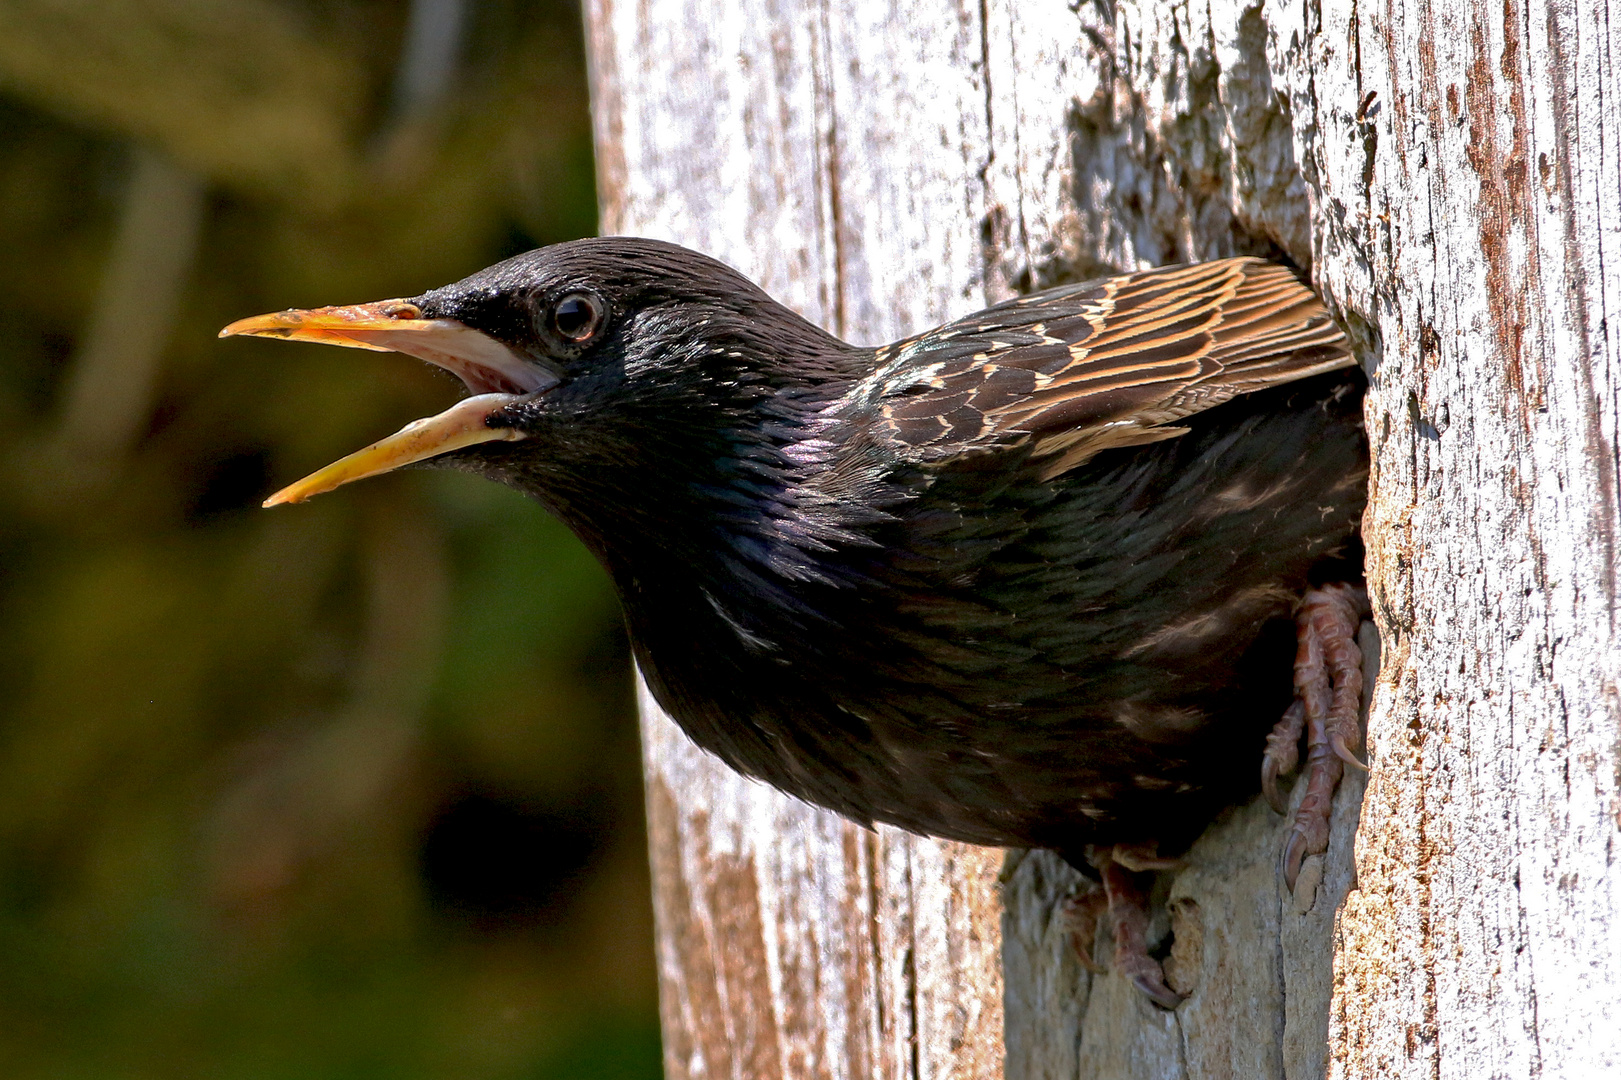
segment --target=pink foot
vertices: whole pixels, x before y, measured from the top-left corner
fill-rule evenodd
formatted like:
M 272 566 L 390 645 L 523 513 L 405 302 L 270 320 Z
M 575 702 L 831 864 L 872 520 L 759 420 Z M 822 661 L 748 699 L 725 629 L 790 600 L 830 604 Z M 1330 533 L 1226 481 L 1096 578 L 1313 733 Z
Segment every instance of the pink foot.
M 1361 743 L 1358 718 L 1362 687 L 1362 656 L 1355 639 L 1362 619 L 1370 612 L 1364 588 L 1345 584 L 1332 584 L 1306 591 L 1297 614 L 1298 649 L 1294 672 L 1296 699 L 1268 737 L 1262 768 L 1262 788 L 1270 804 L 1281 813 L 1287 805 L 1277 787 L 1278 776 L 1294 771 L 1299 762 L 1298 745 L 1303 731 L 1308 745 L 1305 773 L 1306 791 L 1284 847 L 1284 875 L 1292 893 L 1305 856 L 1326 852 L 1332 799 L 1346 764 L 1365 769 L 1355 753 Z
M 1146 899 L 1136 881 L 1133 869 L 1169 869 L 1179 865 L 1176 860 L 1164 859 L 1154 854 L 1154 844 L 1094 847 L 1088 859 L 1102 876 L 1102 888 L 1092 886 L 1071 896 L 1066 906 L 1074 946 L 1084 966 L 1095 972 L 1103 971 L 1095 958 L 1097 929 L 1105 914 L 1112 921 L 1115 945 L 1112 967 L 1126 976 L 1140 992 L 1165 1009 L 1173 1009 L 1185 999 L 1166 984 L 1162 967 L 1147 951 L 1148 917 Z

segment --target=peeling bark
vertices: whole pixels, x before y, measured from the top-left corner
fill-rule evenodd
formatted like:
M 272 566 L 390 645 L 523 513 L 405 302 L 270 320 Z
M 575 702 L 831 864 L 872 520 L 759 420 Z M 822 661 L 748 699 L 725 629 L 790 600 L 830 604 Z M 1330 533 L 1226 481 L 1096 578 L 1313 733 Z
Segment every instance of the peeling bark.
M 1621 817 L 1621 650 L 1616 644 L 1618 355 L 1613 321 L 1621 310 L 1621 23 L 1602 4 L 1268 3 L 1103 3 L 804 0 L 595 0 L 587 6 L 605 231 L 660 235 L 725 258 L 807 316 L 856 341 L 886 341 L 1022 290 L 1121 268 L 1250 252 L 1288 259 L 1309 271 L 1352 335 L 1372 381 L 1367 410 L 1375 467 L 1367 528 L 1370 588 L 1385 655 L 1369 724 L 1370 780 L 1358 827 L 1359 777 L 1336 800 L 1334 835 L 1310 906 L 1279 892 L 1274 861 L 1287 824 L 1258 802 L 1228 811 L 1157 890 L 1158 934 L 1175 931 L 1168 969 L 1193 995 L 1174 1015 L 1152 1009 L 1118 979 L 1080 970 L 1055 913 L 1073 873 L 1045 853 L 1008 856 L 999 943 L 990 852 L 853 827 L 739 780 L 692 748 L 650 707 L 645 722 L 671 1076 L 994 1076 L 1043 1077 L 1602 1075 L 1621 1066 L 1621 901 L 1614 868 Z

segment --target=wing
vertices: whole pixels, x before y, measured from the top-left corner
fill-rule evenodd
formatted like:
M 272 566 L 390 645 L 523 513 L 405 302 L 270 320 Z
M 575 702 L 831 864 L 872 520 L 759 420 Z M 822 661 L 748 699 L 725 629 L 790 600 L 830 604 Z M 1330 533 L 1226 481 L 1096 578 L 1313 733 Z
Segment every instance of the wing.
M 924 461 L 938 461 L 966 452 L 1034 441 L 1034 454 L 1047 460 L 1044 476 L 1056 476 L 1108 448 L 1157 441 L 1185 433 L 1176 421 L 1242 394 L 1356 364 L 1346 340 L 1314 293 L 1289 268 L 1250 257 L 1155 269 L 1031 294 L 875 351 L 875 368 L 855 396 L 871 408 L 877 429 Z

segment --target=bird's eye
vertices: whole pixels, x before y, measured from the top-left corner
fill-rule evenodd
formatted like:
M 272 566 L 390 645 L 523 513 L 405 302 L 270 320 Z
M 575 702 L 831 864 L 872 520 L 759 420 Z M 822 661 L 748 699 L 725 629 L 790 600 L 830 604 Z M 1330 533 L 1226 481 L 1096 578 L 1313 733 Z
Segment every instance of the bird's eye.
M 556 303 L 552 310 L 552 323 L 558 335 L 565 340 L 577 344 L 586 342 L 596 334 L 602 321 L 602 304 L 594 297 L 581 293 L 574 293 L 565 296 Z

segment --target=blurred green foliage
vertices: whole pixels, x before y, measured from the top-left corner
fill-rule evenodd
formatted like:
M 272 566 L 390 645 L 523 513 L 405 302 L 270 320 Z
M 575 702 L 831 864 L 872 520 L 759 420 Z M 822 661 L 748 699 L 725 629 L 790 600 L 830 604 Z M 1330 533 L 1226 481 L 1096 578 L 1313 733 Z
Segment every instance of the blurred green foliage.
M 20 0 L 0 8 L 0 273 L 9 326 L 0 339 L 0 1075 L 7 1077 L 651 1078 L 659 1072 L 655 990 L 629 666 L 610 583 L 568 532 L 514 493 L 456 474 L 411 470 L 276 512 L 256 508 L 268 491 L 458 397 L 455 381 L 400 356 L 214 337 L 225 322 L 261 311 L 416 294 L 526 248 L 594 231 L 590 133 L 578 12 L 564 0 Z M 463 20 L 446 68 L 412 43 L 413 23 L 447 11 Z

